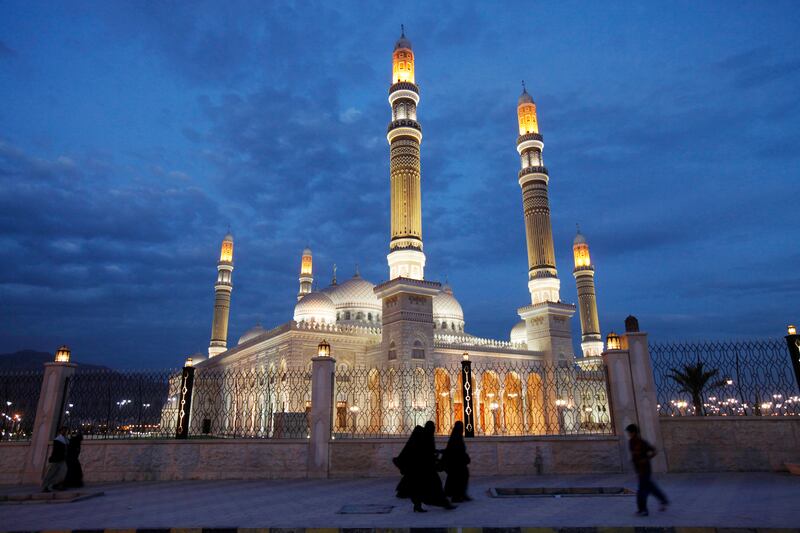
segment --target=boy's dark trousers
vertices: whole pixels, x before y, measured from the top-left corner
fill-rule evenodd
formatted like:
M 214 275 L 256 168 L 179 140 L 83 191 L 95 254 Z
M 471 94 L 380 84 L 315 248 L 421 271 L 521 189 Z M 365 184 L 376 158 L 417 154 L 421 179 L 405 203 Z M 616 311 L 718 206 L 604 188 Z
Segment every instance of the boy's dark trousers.
M 637 493 L 637 503 L 638 511 L 647 511 L 647 502 L 648 496 L 652 493 L 662 504 L 666 505 L 668 502 L 667 498 L 657 485 L 652 481 L 650 472 L 638 474 L 639 483 Z

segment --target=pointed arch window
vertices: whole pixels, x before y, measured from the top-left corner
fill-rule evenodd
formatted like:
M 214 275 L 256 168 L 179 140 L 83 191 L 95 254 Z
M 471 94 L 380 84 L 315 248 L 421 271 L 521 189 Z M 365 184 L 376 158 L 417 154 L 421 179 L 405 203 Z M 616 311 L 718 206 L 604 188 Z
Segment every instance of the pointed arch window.
M 414 342 L 412 353 L 412 359 L 425 359 L 425 352 L 424 347 L 420 340 Z
M 388 359 L 391 360 L 395 360 L 397 357 L 395 345 L 394 341 L 391 341 L 389 346 L 388 355 Z

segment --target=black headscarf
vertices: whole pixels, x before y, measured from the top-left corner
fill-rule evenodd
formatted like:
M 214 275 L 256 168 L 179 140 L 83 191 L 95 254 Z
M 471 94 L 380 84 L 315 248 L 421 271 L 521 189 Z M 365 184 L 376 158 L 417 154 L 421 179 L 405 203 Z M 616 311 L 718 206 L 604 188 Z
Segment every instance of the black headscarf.
M 421 450 L 424 446 L 424 431 L 422 426 L 417 425 L 413 430 L 403 449 L 395 460 L 395 464 L 401 471 L 401 473 L 405 472 L 417 462 Z
M 450 435 L 445 451 L 445 453 L 453 453 L 457 454 L 466 452 L 465 443 L 463 433 L 463 423 L 460 421 L 456 421 Z

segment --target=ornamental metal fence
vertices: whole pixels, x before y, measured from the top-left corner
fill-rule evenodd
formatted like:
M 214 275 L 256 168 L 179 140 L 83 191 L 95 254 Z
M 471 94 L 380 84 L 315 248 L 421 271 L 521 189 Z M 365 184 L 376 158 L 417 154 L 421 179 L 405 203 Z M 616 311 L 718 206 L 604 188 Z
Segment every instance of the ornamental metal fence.
M 308 370 L 276 370 L 195 368 L 187 438 L 306 438 L 308 434 L 308 413 L 311 403 L 311 376 Z M 172 369 L 157 371 L 119 371 L 102 369 L 78 372 L 68 380 L 61 423 L 74 430 L 81 429 L 86 439 L 177 438 L 182 381 L 182 369 Z
M 202 369 L 198 368 L 194 377 L 193 393 L 189 437 L 246 438 L 307 438 L 310 433 L 309 419 L 311 404 L 311 369 Z
M 707 342 L 679 342 L 653 343 L 649 345 L 657 393 L 659 414 L 663 416 L 771 416 L 800 415 L 800 391 L 794 376 L 786 343 L 783 339 L 766 339 L 753 341 Z
M 86 439 L 168 438 L 175 436 L 175 424 L 170 422 L 169 412 L 175 411 L 174 400 L 171 394 L 180 378 L 180 370 L 119 371 L 108 369 L 88 369 L 77 372 L 68 380 L 63 407 L 62 424 L 73 430 L 81 429 Z
M 42 369 L 34 371 L 11 371 L 0 373 L 0 415 L 0 441 L 25 441 L 31 439 L 39 397 L 42 385 L 43 375 Z
M 472 382 L 470 386 L 475 436 L 575 435 L 608 434 L 613 433 L 605 372 L 602 368 L 584 369 L 572 364 L 548 364 L 538 361 L 517 361 L 504 363 L 471 363 Z M 437 434 L 448 434 L 456 421 L 464 421 L 463 373 L 461 365 L 441 366 L 400 365 L 396 367 L 364 369 L 341 368 L 336 370 L 332 419 L 333 438 L 386 438 L 407 435 L 417 425 L 434 422 Z

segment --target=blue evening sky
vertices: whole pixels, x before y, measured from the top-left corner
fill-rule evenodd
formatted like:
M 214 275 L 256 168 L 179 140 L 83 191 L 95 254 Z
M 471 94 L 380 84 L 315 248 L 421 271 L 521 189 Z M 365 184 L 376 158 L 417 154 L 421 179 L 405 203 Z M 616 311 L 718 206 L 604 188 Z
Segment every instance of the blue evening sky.
M 623 318 L 632 312 L 654 339 L 716 339 L 783 335 L 787 323 L 798 320 L 798 184 L 800 156 L 800 5 L 796 2 L 300 2 L 0 2 L 0 8 L 0 244 L 4 266 L 0 284 L 0 353 L 26 348 L 51 351 L 62 342 L 71 345 L 76 360 L 125 367 L 170 367 L 208 346 L 219 243 L 229 225 L 236 238 L 234 284 L 229 343 L 258 321 L 268 328 L 291 319 L 301 252 L 306 243 L 313 248 L 318 286 L 328 285 L 333 262 L 342 281 L 359 265 L 363 276 L 376 283 L 386 279 L 389 223 L 388 148 L 385 138 L 392 48 L 403 22 L 416 52 L 422 127 L 423 223 L 428 279 L 449 280 L 465 311 L 469 333 L 506 339 L 519 307 L 528 303 L 524 230 L 517 170 L 515 106 L 523 78 L 536 99 L 548 168 L 555 244 L 564 301 L 576 301 L 570 249 L 577 221 L 588 238 L 595 266 L 602 331 L 621 330 Z M 571 325 L 577 342 L 581 329 L 576 316 Z

